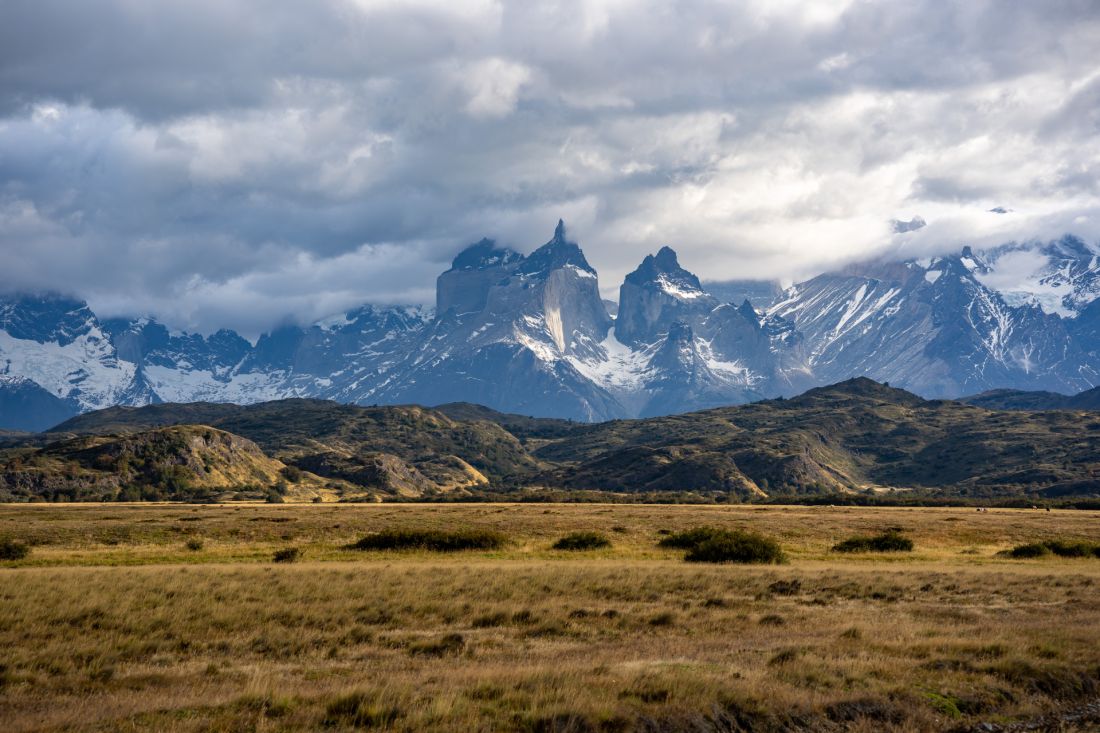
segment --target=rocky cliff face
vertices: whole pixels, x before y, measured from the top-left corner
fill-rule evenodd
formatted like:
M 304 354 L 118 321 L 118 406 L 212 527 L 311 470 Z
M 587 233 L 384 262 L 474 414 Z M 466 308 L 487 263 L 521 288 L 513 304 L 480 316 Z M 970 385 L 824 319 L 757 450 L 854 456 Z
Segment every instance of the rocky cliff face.
M 657 415 L 795 393 L 862 374 L 934 397 L 955 397 L 1000 387 L 1075 393 L 1100 383 L 1100 261 L 1094 248 L 1071 236 L 1047 243 L 1013 244 L 921 261 L 864 263 L 798 283 L 768 302 L 719 298 L 682 266 L 669 246 L 647 257 L 623 280 L 615 318 L 601 298 L 597 274 L 560 221 L 551 239 L 526 256 L 486 239 L 467 247 L 438 278 L 436 308 L 367 306 L 306 326 L 286 325 L 263 335 L 254 346 L 230 330 L 206 336 L 172 332 L 150 319 L 99 321 L 85 303 L 57 296 L 0 299 L 0 428 L 39 427 L 59 416 L 110 405 L 200 401 L 251 403 L 287 397 L 317 397 L 358 404 L 477 402 L 505 412 L 588 420 Z M 716 293 L 771 295 L 773 283 L 717 284 Z
M 480 312 L 485 308 L 491 288 L 513 273 L 523 256 L 507 248 L 498 248 L 493 240 L 483 239 L 462 252 L 454 259 L 451 269 L 441 274 L 437 280 L 436 313 L 442 316 L 449 312 L 458 315 Z
M 359 400 L 389 403 L 412 402 L 436 404 L 462 399 L 506 411 L 592 420 L 615 414 L 621 409 L 614 397 L 579 373 L 569 359 L 590 357 L 604 339 L 612 323 L 599 293 L 597 276 L 576 244 L 567 240 L 563 222 L 559 222 L 552 239 L 525 257 L 481 241 L 458 255 L 450 271 L 440 277 L 439 303 L 446 306 L 410 351 L 389 371 L 389 378 Z M 477 293 L 471 297 L 452 290 L 467 285 Z
M 643 343 L 652 343 L 676 321 L 693 322 L 705 316 L 719 304 L 716 298 L 703 290 L 699 280 L 695 275 L 680 267 L 676 253 L 668 246 L 661 248 L 656 255 L 647 255 L 637 269 L 627 275 L 620 289 L 619 313 L 616 322 L 616 336 L 622 343 L 634 346 Z

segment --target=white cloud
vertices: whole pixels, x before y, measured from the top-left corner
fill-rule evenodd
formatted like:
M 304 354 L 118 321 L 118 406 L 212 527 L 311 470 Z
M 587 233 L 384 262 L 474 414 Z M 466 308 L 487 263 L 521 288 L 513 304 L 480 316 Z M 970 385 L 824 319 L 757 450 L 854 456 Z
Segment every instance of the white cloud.
M 0 3 L 0 270 L 3 289 L 51 287 L 93 297 L 115 311 L 144 308 L 186 327 L 247 329 L 359 301 L 430 300 L 434 276 L 463 244 L 489 235 L 525 251 L 544 242 L 563 215 L 611 294 L 646 253 L 671 243 L 686 266 L 709 278 L 764 276 L 789 280 L 877 252 L 939 252 L 962 244 L 1057 236 L 1067 231 L 1100 239 L 1100 74 L 1094 57 L 1100 17 L 1089 4 L 1066 0 L 1037 5 L 941 2 L 882 3 L 685 0 L 673 6 L 651 0 L 441 1 L 329 0 L 303 5 L 271 1 L 166 0 L 147 10 L 123 0 L 90 4 Z M 920 231 L 894 236 L 888 222 L 917 215 L 929 222 Z
M 513 112 L 521 90 L 531 77 L 531 72 L 527 67 L 501 58 L 490 58 L 480 60 L 464 66 L 460 72 L 461 83 L 470 97 L 464 108 L 472 117 L 503 117 Z
M 852 65 L 854 59 L 846 52 L 842 52 L 823 59 L 817 66 L 818 69 L 825 72 L 831 72 L 845 69 Z

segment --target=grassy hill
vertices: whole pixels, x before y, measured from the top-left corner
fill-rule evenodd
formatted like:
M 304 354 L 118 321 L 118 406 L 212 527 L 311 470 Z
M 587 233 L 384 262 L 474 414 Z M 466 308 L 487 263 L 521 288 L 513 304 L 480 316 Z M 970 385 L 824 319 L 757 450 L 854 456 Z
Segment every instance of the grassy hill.
M 502 413 L 487 407 L 471 403 L 459 402 L 443 404 L 433 408 L 453 419 L 467 422 L 478 421 L 488 421 L 503 427 L 522 441 L 537 439 L 547 440 L 563 437 L 588 424 L 569 420 L 554 418 L 538 418 L 508 413 Z
M 1066 411 L 1030 413 L 998 412 L 950 401 L 926 401 L 915 395 L 861 378 L 809 391 L 800 397 L 637 421 L 616 421 L 590 426 L 536 451 L 538 457 L 558 466 L 540 477 L 544 485 L 621 491 L 687 489 L 704 492 L 732 491 L 742 499 L 757 495 L 821 493 L 877 487 L 932 489 L 956 495 L 987 496 L 1043 492 L 1047 494 L 1097 494 L 1100 484 L 1100 415 Z
M 1046 410 L 1100 410 L 1100 388 L 1094 388 L 1074 395 L 1065 395 L 1053 392 L 1000 389 L 987 391 L 961 400 L 963 402 L 988 409 L 1001 410 L 1041 411 Z
M 173 425 L 192 424 L 212 425 L 220 420 L 250 408 L 234 404 L 198 402 L 194 403 L 165 403 L 148 405 L 140 407 L 117 406 L 78 415 L 65 421 L 46 431 L 47 434 L 117 434 Z
M 36 446 L 41 455 L 85 465 L 71 447 L 100 434 L 143 436 L 172 424 L 199 421 L 252 442 L 271 459 L 338 485 L 358 487 L 371 497 L 470 496 L 531 488 L 659 495 L 689 499 L 757 500 L 779 496 L 897 489 L 944 497 L 1100 496 L 1100 415 L 1080 410 L 1018 412 L 990 409 L 954 401 L 933 401 L 861 378 L 809 391 L 800 396 L 658 418 L 586 424 L 509 415 L 463 402 L 431 409 L 414 406 L 362 407 L 315 400 L 284 400 L 248 406 L 197 404 L 118 408 L 83 415 L 56 427 L 50 436 L 67 439 L 68 452 L 56 453 L 55 445 Z
M 166 425 L 203 423 L 250 439 L 272 456 L 302 469 L 376 490 L 383 495 L 413 497 L 442 492 L 466 492 L 497 482 L 513 482 L 542 468 L 514 435 L 492 421 L 457 421 L 436 410 L 413 406 L 363 407 L 319 400 L 290 399 L 245 406 L 203 403 L 153 405 L 137 408 L 114 408 L 81 415 L 51 429 L 53 434 L 97 434 L 141 431 Z
M 0 465 L 0 497 L 9 500 L 32 497 L 60 500 L 197 500 L 217 498 L 264 498 L 272 493 L 298 500 L 312 499 L 341 488 L 309 473 L 287 469 L 284 463 L 268 457 L 253 441 L 207 426 L 174 426 L 112 436 L 83 436 L 64 439 L 39 447 L 30 447 L 8 453 Z

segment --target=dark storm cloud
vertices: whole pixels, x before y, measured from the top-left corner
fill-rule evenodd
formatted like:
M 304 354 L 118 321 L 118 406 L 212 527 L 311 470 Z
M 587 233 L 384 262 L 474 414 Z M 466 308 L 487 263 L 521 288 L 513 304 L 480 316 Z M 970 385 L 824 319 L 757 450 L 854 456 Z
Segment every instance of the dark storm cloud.
M 365 301 L 430 301 L 433 278 L 464 243 L 488 234 L 524 250 L 539 245 L 563 215 L 611 291 L 646 252 L 672 243 L 686 265 L 715 278 L 757 275 L 791 278 L 892 245 L 890 220 L 921 215 L 930 223 L 909 241 L 934 250 L 972 239 L 1046 236 L 1062 225 L 1095 239 L 1097 209 L 1100 15 L 1094 2 L 691 2 L 460 2 L 353 0 L 308 3 L 204 1 L 173 2 L 9 0 L 0 14 L 0 287 L 69 289 L 115 312 L 151 311 L 174 325 L 207 329 L 229 324 L 254 332 L 287 317 L 307 320 Z M 1015 211 L 1010 218 L 987 213 L 1002 203 Z

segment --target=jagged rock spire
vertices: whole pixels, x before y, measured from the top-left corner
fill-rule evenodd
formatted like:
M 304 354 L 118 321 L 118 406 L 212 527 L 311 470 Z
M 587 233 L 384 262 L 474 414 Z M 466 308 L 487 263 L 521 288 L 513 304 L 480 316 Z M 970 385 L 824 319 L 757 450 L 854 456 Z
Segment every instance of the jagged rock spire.
M 596 272 L 586 260 L 582 251 L 577 244 L 566 239 L 565 224 L 560 218 L 552 239 L 531 253 L 520 268 L 521 272 L 528 275 L 545 274 L 555 269 L 572 265 L 595 276 Z
M 654 258 L 654 262 L 661 271 L 676 271 L 681 269 L 678 260 L 677 253 L 670 247 L 666 245 L 661 247 Z

